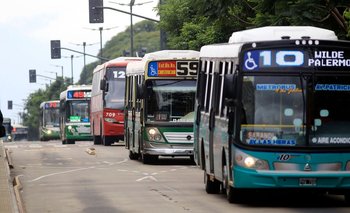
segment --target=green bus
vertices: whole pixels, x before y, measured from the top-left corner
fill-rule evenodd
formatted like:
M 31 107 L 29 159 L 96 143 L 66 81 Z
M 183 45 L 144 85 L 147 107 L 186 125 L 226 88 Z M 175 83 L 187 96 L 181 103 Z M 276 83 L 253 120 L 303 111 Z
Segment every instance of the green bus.
M 39 137 L 41 141 L 46 141 L 51 140 L 60 139 L 59 118 L 59 100 L 52 100 L 50 101 L 46 101 L 41 103 L 40 106 L 40 110 L 39 131 Z
M 60 97 L 60 136 L 63 144 L 73 144 L 77 141 L 83 141 L 92 140 L 92 137 L 90 129 L 90 107 L 91 89 L 91 85 L 70 85 L 65 91 L 61 92 Z
M 196 86 L 196 78 L 198 63 L 199 52 L 188 50 L 164 50 L 146 54 L 141 61 L 128 63 L 126 70 L 125 109 L 124 111 L 125 115 L 124 123 L 125 127 L 125 145 L 129 152 L 129 159 L 142 159 L 143 163 L 150 163 L 158 160 L 158 156 L 189 156 L 193 159 L 193 138 L 194 106 Z

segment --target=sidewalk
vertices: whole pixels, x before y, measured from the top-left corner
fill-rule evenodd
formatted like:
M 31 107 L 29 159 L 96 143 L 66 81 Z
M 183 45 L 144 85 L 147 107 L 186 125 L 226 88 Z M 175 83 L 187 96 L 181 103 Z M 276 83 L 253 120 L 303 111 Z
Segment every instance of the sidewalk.
M 13 192 L 13 189 L 10 177 L 10 173 L 8 163 L 6 157 L 4 146 L 2 141 L 0 141 L 0 213 L 14 213 L 18 212 L 16 205 L 17 205 L 15 199 Z

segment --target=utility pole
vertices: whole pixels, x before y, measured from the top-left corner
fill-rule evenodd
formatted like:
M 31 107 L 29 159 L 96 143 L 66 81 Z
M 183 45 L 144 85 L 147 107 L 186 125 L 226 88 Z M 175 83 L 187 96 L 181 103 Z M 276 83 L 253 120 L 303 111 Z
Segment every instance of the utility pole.
M 72 85 L 74 84 L 73 75 L 73 61 L 74 55 L 71 55 L 71 73 L 72 83 L 71 81 Z

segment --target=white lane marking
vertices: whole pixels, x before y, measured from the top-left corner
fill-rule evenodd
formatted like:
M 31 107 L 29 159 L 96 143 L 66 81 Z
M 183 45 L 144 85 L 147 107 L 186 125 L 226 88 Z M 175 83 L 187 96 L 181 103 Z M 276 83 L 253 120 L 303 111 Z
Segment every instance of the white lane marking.
M 44 175 L 29 181 L 27 182 L 34 182 L 42 179 L 48 177 L 56 175 L 71 173 L 79 171 L 91 169 L 95 168 L 95 166 L 91 166 L 93 167 L 82 168 L 71 170 L 66 171 L 62 172 L 53 173 L 46 175 Z
M 29 147 L 32 148 L 41 148 L 44 146 L 35 144 L 30 144 Z
M 138 182 L 148 179 L 152 180 L 157 182 L 158 181 L 155 177 L 151 176 L 147 176 L 140 178 L 136 180 Z

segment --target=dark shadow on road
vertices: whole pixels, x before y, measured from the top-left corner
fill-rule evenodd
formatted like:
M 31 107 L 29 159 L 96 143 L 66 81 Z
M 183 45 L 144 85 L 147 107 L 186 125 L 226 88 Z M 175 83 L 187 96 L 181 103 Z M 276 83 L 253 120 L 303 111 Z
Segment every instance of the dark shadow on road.
M 244 193 L 244 196 L 241 202 L 236 204 L 252 208 L 270 207 L 274 207 L 278 208 L 282 207 L 289 208 L 327 208 L 331 209 L 340 207 L 344 208 L 350 206 L 344 201 L 344 197 L 339 195 L 332 195 L 317 193 L 313 191 L 292 191 L 285 189 L 281 189 L 277 190 L 271 190 L 251 191 L 247 193 Z

